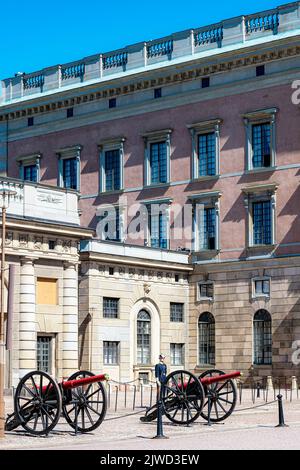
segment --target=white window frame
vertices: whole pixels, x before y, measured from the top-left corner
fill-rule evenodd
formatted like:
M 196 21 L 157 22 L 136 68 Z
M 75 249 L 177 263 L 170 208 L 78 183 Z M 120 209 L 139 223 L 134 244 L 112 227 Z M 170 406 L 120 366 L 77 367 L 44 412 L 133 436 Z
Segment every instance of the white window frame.
M 171 180 L 171 144 L 171 137 L 172 129 L 165 129 L 157 131 L 149 132 L 142 135 L 144 142 L 144 186 L 157 186 L 169 184 Z M 166 144 L 166 148 L 167 170 L 167 181 L 162 183 L 151 183 L 151 170 L 150 166 L 151 148 L 151 144 L 156 143 L 163 142 L 163 140 Z
M 223 120 L 219 119 L 205 121 L 187 125 L 187 127 L 191 133 L 192 141 L 192 148 L 191 171 L 191 179 L 194 180 L 210 179 L 219 177 L 220 173 L 220 126 Z M 198 143 L 198 137 L 209 133 L 214 133 L 215 135 L 215 175 L 199 176 L 199 166 Z
M 40 160 L 43 156 L 39 153 L 35 153 L 37 154 L 33 154 L 19 157 L 16 161 L 18 162 L 19 166 L 19 175 L 20 179 L 24 180 L 24 168 L 27 166 L 35 165 L 36 166 L 37 178 L 37 184 L 40 180 Z
M 271 108 L 269 109 L 260 110 L 249 113 L 243 115 L 243 117 L 246 133 L 246 171 L 269 171 L 276 168 L 276 115 L 279 109 L 275 108 Z M 252 133 L 252 129 L 253 125 L 263 124 L 268 122 L 270 125 L 270 136 L 271 156 L 270 167 L 253 167 L 253 152 Z
M 63 173 L 63 160 L 71 159 L 76 157 L 76 180 L 77 178 L 76 187 L 76 191 L 80 193 L 80 187 L 81 165 L 81 155 L 82 145 L 75 145 L 77 146 L 63 148 L 56 151 L 58 158 L 58 186 L 64 189 Z M 71 188 L 64 188 L 69 189 Z
M 123 137 L 117 137 L 112 139 L 108 139 L 102 140 L 98 146 L 99 152 L 99 192 L 104 193 L 108 192 L 110 193 L 123 191 L 124 187 L 124 143 L 126 140 L 126 138 L 122 136 Z M 112 151 L 115 150 L 119 150 L 120 160 L 119 158 L 120 170 L 120 189 L 112 190 L 106 190 L 106 183 L 105 160 L 105 153 L 108 151 Z
M 214 253 L 220 251 L 220 200 L 222 193 L 218 191 L 213 192 L 205 192 L 190 196 L 190 200 L 193 204 L 193 243 L 192 248 L 194 252 L 201 253 Z M 200 244 L 199 235 L 199 211 L 202 208 L 196 207 L 200 205 L 206 208 L 214 208 L 216 217 L 215 224 L 216 229 L 215 238 L 215 249 L 211 250 L 207 249 L 200 249 L 199 242 Z
M 270 299 L 271 295 L 271 277 L 267 276 L 258 276 L 253 278 L 252 277 L 251 283 L 252 281 L 252 299 Z M 260 294 L 256 293 L 255 287 L 255 283 L 258 281 L 268 281 L 269 283 L 269 294 L 260 293 L 262 294 Z
M 198 281 L 197 286 L 197 302 L 212 302 L 214 301 L 215 289 L 215 285 L 213 281 L 208 280 L 206 281 Z M 213 287 L 213 297 L 201 296 L 201 292 L 200 285 L 212 285 Z
M 278 188 L 278 183 L 273 183 L 269 184 L 256 186 L 250 186 L 241 190 L 244 194 L 244 203 L 247 215 L 246 216 L 246 244 L 247 248 L 251 248 L 272 247 L 276 244 L 276 192 Z M 271 207 L 271 243 L 267 245 L 253 245 L 253 202 L 263 202 L 265 201 L 270 201 Z

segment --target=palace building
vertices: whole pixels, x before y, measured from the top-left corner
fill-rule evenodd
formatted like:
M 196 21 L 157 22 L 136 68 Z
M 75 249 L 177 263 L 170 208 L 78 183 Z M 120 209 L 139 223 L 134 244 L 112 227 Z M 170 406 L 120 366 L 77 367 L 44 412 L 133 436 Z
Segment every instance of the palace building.
M 293 359 L 296 342 L 300 340 L 300 143 L 300 2 L 293 2 L 269 11 L 228 19 L 216 24 L 179 32 L 166 37 L 34 72 L 18 74 L 2 81 L 2 100 L 0 104 L 0 156 L 1 184 L 15 184 L 20 190 L 35 193 L 36 202 L 21 213 L 13 205 L 6 243 L 9 251 L 8 263 L 17 263 L 15 289 L 18 294 L 14 323 L 14 343 L 7 382 L 14 384 L 25 370 L 41 367 L 62 377 L 78 367 L 109 373 L 114 380 L 152 379 L 159 352 L 166 354 L 169 369 L 186 368 L 195 372 L 211 368 L 227 370 L 240 369 L 248 376 L 300 376 L 299 367 Z

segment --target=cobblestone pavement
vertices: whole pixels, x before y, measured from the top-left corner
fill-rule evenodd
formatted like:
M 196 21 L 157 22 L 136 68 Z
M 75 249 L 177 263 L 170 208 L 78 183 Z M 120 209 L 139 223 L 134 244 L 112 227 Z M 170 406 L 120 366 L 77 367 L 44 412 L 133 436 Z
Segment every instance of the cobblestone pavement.
M 117 411 L 109 410 L 105 420 L 99 428 L 92 433 L 75 436 L 73 430 L 61 419 L 54 431 L 47 437 L 36 437 L 26 434 L 21 427 L 13 432 L 7 433 L 5 439 L 0 442 L 0 449 L 100 449 L 104 450 L 117 449 L 180 449 L 231 448 L 300 449 L 300 400 L 284 400 L 285 422 L 290 426 L 286 428 L 274 428 L 278 423 L 278 403 L 265 404 L 261 397 L 253 404 L 249 395 L 237 407 L 235 412 L 223 423 L 208 427 L 201 418 L 190 427 L 176 426 L 164 419 L 164 433 L 170 439 L 162 441 L 154 441 L 150 439 L 156 435 L 156 422 L 148 423 L 142 423 L 139 418 L 145 412 L 140 407 L 135 410 L 122 408 Z M 12 399 L 7 399 L 6 408 L 8 413 L 12 408 Z

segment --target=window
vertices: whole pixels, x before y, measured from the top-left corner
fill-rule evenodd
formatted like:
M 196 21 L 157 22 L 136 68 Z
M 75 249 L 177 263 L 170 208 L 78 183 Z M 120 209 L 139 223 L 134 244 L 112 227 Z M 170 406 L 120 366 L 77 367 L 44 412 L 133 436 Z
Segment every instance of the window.
M 215 321 L 213 316 L 210 312 L 206 312 L 199 316 L 198 327 L 199 349 L 199 365 L 215 365 Z
M 252 164 L 253 168 L 270 167 L 271 163 L 271 151 L 270 144 L 271 128 L 270 123 L 264 123 L 262 124 L 257 124 L 252 126 Z
M 72 189 L 78 191 L 80 190 L 80 156 L 82 147 L 79 144 L 78 146 L 65 148 L 60 150 L 57 152 L 58 158 L 58 186 L 63 187 L 67 189 Z
M 210 87 L 210 77 L 204 77 L 203 79 L 202 77 L 201 83 L 201 87 L 204 88 Z
M 63 180 L 63 187 L 69 189 L 77 189 L 77 159 L 75 158 L 72 158 L 68 159 L 63 159 L 63 172 L 62 176 Z
M 148 133 L 143 135 L 145 146 L 144 178 L 144 184 L 146 185 L 164 184 L 170 182 L 170 137 L 172 130 L 168 129 L 166 130 Z
M 103 344 L 103 364 L 106 365 L 118 365 L 119 363 L 119 347 L 120 343 L 119 342 L 111 341 L 104 341 Z
M 145 385 L 148 385 L 149 383 L 149 373 L 147 372 L 140 372 L 139 375 L 139 382 Z
M 37 182 L 37 165 L 35 164 L 31 164 L 33 165 L 24 165 L 23 172 L 23 179 L 26 181 Z
M 114 268 L 113 267 L 109 267 L 109 275 L 112 276 L 114 275 Z
M 115 150 L 105 151 L 105 169 L 104 167 L 105 175 L 105 190 L 108 191 L 121 190 L 120 169 L 120 153 L 119 148 Z
M 261 66 L 257 66 L 256 69 L 256 75 L 257 77 L 265 75 L 265 65 L 259 65 Z
M 73 108 L 68 108 L 67 111 L 67 118 L 69 118 L 73 117 L 74 113 L 74 112 Z
M 36 291 L 37 299 L 37 304 L 40 305 L 58 305 L 57 279 L 45 278 L 37 278 L 37 293 Z
M 108 222 L 103 226 L 102 237 L 103 240 L 112 241 L 120 241 L 120 211 L 118 207 L 114 208 L 114 213 L 109 213 L 109 211 L 104 211 L 102 215 L 98 218 L 101 222 L 101 218 L 105 224 L 106 220 Z
M 214 286 L 213 282 L 207 281 L 209 282 L 200 282 L 198 285 L 198 299 L 201 300 L 205 300 L 210 299 L 208 300 L 213 300 L 214 296 Z
M 153 213 L 150 208 L 149 215 L 149 223 L 150 245 L 151 247 L 155 248 L 168 249 L 168 240 L 167 221 L 167 217 L 165 212 Z
M 272 238 L 271 207 L 271 201 L 262 201 L 260 202 L 253 202 L 252 208 L 253 226 L 253 245 L 265 245 L 272 244 Z
M 28 127 L 30 127 L 34 125 L 34 117 L 29 117 L 28 120 Z
M 253 296 L 254 298 L 261 297 L 269 297 L 270 295 L 270 279 L 268 278 L 256 278 L 258 279 L 253 279 Z
M 154 97 L 155 99 L 163 97 L 162 96 L 162 88 L 157 88 L 155 89 L 154 90 Z
M 151 184 L 160 183 L 167 183 L 167 157 L 166 142 L 159 142 L 157 143 L 150 144 L 150 160 L 151 180 Z
M 104 297 L 103 300 L 103 317 L 106 318 L 118 318 L 119 314 L 119 298 L 112 298 Z
M 184 363 L 184 344 L 180 344 L 172 343 L 170 345 L 170 353 L 171 365 L 174 366 L 178 365 L 183 365 Z
M 38 335 L 37 338 L 37 370 L 45 372 L 51 374 L 52 372 L 52 337 L 48 336 L 42 336 Z
M 277 107 L 246 114 L 243 117 L 246 130 L 246 151 L 247 169 L 248 171 L 267 168 L 273 168 L 276 164 L 276 113 L 278 112 Z
M 205 178 L 219 175 L 220 171 L 220 125 L 222 121 L 219 119 L 206 121 L 187 125 L 187 126 L 190 131 L 192 139 L 192 179 Z
M 49 250 L 55 250 L 56 245 L 56 241 L 54 240 L 49 240 L 48 242 Z
M 113 98 L 109 99 L 109 106 L 110 110 L 112 108 L 116 108 L 117 103 L 116 98 Z
M 184 320 L 184 304 L 182 303 L 170 303 L 170 321 L 173 322 L 183 322 Z
M 215 208 L 205 208 L 199 212 L 199 250 L 216 250 L 216 213 Z
M 265 310 L 262 309 L 255 313 L 253 323 L 254 345 L 254 364 L 259 365 L 268 365 L 272 364 L 272 324 L 271 315 Z
M 137 363 L 142 365 L 146 365 L 151 363 L 151 318 L 149 313 L 145 310 L 141 310 L 138 315 L 137 320 Z
M 198 135 L 198 160 L 199 177 L 204 176 L 211 176 L 216 174 L 216 136 L 214 132 L 211 133 Z
M 179 275 L 177 274 L 175 274 L 175 282 L 178 283 L 180 279 Z
M 115 139 L 103 140 L 99 147 L 100 151 L 100 192 L 113 191 L 118 191 L 122 190 L 123 186 L 123 170 L 124 150 L 124 146 L 125 138 L 119 138 Z

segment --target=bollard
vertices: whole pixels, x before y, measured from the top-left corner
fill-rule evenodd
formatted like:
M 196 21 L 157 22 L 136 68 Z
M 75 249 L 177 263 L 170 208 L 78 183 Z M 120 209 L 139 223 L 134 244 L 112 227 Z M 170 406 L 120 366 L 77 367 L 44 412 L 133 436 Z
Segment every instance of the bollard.
M 133 410 L 135 410 L 136 397 L 136 393 L 137 387 L 136 385 L 133 385 L 134 390 L 133 401 Z
M 260 398 L 260 382 L 257 382 L 257 398 Z
M 279 394 L 277 397 L 278 401 L 278 405 L 279 419 L 279 424 L 275 427 L 289 427 L 285 424 L 284 419 L 283 406 L 282 399 L 282 395 Z
M 111 383 L 107 382 L 108 392 L 108 408 L 110 408 L 111 402 L 111 392 L 110 394 L 111 390 L 110 384 Z
M 125 388 L 124 392 L 125 390 L 124 399 L 124 406 L 126 410 L 127 402 L 127 384 L 125 384 Z
M 209 392 L 207 396 L 208 402 L 208 418 L 207 425 L 210 426 L 211 426 L 211 408 L 212 410 L 211 396 Z
M 157 403 L 157 433 L 155 437 L 152 438 L 155 439 L 168 439 L 168 437 L 163 434 L 163 422 L 162 418 L 163 414 L 163 407 L 162 400 L 163 390 L 163 386 L 160 387 L 159 399 Z
M 115 386 L 116 391 L 115 400 L 115 412 L 117 411 L 118 403 L 118 397 L 119 387 L 117 386 Z
M 140 390 L 141 405 L 141 408 L 143 408 L 143 384 L 141 381 Z
M 240 380 L 239 387 L 239 399 L 241 405 L 242 400 L 243 384 Z
M 150 388 L 150 409 L 152 405 L 153 388 L 153 385 L 151 383 Z

